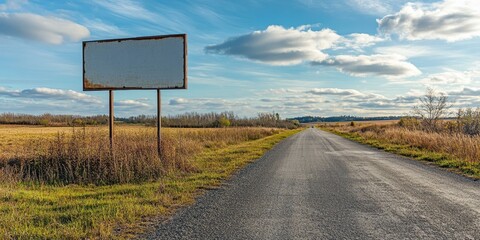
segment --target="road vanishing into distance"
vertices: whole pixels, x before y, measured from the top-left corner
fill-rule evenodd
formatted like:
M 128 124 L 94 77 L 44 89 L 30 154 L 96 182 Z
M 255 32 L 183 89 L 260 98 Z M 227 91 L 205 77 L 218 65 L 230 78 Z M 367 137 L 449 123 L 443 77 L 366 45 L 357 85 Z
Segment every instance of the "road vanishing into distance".
M 480 239 L 480 181 L 475 181 L 420 162 L 377 150 L 313 128 L 310 128 L 283 141 L 256 162 L 249 165 L 224 184 L 220 189 L 209 191 L 193 205 L 180 211 L 169 220 L 158 225 L 155 231 L 143 237 L 150 239 Z

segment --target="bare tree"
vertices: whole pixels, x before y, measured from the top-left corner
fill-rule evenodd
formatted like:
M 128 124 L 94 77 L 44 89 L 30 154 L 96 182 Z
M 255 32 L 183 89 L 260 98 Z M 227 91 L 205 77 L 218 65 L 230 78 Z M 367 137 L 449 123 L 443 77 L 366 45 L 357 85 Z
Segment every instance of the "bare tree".
M 428 131 L 433 131 L 438 129 L 438 124 L 439 120 L 447 116 L 449 110 L 452 105 L 449 102 L 448 96 L 443 93 L 439 93 L 431 88 L 427 88 L 425 95 L 419 98 L 420 102 L 417 106 L 414 106 L 413 111 L 414 116 L 421 119 L 424 126 Z

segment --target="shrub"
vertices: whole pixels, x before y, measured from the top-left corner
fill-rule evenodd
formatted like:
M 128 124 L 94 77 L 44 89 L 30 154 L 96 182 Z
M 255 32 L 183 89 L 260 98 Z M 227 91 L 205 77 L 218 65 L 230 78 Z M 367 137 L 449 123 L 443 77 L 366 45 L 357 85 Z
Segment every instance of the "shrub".
M 459 109 L 459 110 L 457 114 L 457 125 L 463 133 L 470 135 L 479 135 L 480 133 L 480 109 L 478 108 L 474 110 L 470 108 L 466 108 L 468 109 Z
M 215 122 L 216 127 L 229 127 L 231 123 L 230 124 L 230 120 L 223 116 L 218 119 L 217 118 L 216 124 Z
M 413 130 L 415 129 L 419 129 L 420 127 L 420 122 L 417 118 L 413 117 L 403 117 L 399 120 L 398 125 L 398 126 Z
M 50 122 L 48 119 L 42 119 L 40 120 L 39 121 L 40 126 L 41 125 L 48 126 Z

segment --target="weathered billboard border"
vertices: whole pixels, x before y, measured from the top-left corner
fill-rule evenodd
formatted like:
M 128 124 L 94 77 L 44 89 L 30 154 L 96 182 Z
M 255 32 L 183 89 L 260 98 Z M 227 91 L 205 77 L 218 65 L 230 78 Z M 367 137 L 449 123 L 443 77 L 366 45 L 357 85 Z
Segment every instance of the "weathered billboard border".
M 83 91 L 118 90 L 153 90 L 160 89 L 164 90 L 171 89 L 187 89 L 188 82 L 187 75 L 187 34 L 173 34 L 171 35 L 162 35 L 127 38 L 96 40 L 86 41 L 82 42 L 83 70 Z M 164 87 L 159 86 L 163 84 L 160 82 L 166 78 L 161 76 L 156 76 L 157 79 L 147 79 L 153 82 L 158 81 L 158 87 L 136 85 L 134 81 L 138 81 L 139 76 L 138 75 L 140 70 L 137 70 L 137 75 L 132 77 L 131 68 L 127 69 L 123 68 L 123 69 L 116 68 L 115 76 L 105 76 L 114 80 L 114 78 L 120 76 L 124 82 L 133 81 L 125 86 L 125 84 L 114 84 L 110 86 L 99 83 L 105 79 L 93 79 L 87 77 L 96 74 L 90 72 L 96 69 L 89 69 L 98 66 L 86 66 L 90 64 L 86 62 L 95 52 L 87 51 L 91 48 L 97 47 L 97 51 L 109 46 L 105 44 L 112 43 L 110 46 L 114 45 L 125 48 L 128 43 L 138 44 L 136 46 L 137 48 L 139 44 L 154 42 L 158 47 L 167 42 L 161 40 L 168 40 L 172 39 L 181 39 L 183 48 L 180 53 L 175 53 L 182 58 L 182 68 L 183 72 L 181 80 L 182 84 Z M 140 59 L 137 55 L 132 60 L 132 56 L 116 57 L 111 55 L 109 56 L 99 56 L 101 57 L 108 58 L 107 62 L 118 61 L 124 61 L 121 63 L 135 65 L 135 62 L 150 63 L 150 68 L 155 67 L 160 67 L 161 61 L 168 61 L 169 58 L 175 57 L 170 55 L 161 56 L 157 55 L 157 59 Z M 167 74 L 167 73 L 158 72 L 158 70 L 152 70 L 157 71 L 158 75 Z M 121 52 L 113 52 L 110 54 L 124 54 Z M 98 71 L 109 71 L 105 69 L 95 70 Z M 91 60 L 97 61 L 98 55 L 96 58 Z M 129 73 L 131 78 L 126 77 Z M 155 62 L 151 60 L 158 60 Z
M 113 135 L 114 113 L 114 99 L 113 90 L 157 90 L 157 146 L 159 157 L 161 157 L 161 97 L 160 90 L 177 89 L 187 89 L 187 34 L 172 34 L 170 35 L 165 35 L 149 36 L 129 38 L 110 39 L 86 41 L 82 41 L 83 81 L 83 91 L 96 91 L 109 90 L 109 132 L 111 153 L 113 156 Z M 164 39 L 168 39 L 171 38 L 181 38 L 183 41 L 183 49 L 182 53 L 183 59 L 183 86 L 163 87 L 158 87 L 126 86 L 118 87 L 110 86 L 99 86 L 92 82 L 92 86 L 86 86 L 87 79 L 86 76 L 86 61 L 90 57 L 85 58 L 85 49 L 89 43 L 90 44 L 119 43 L 129 41 L 146 41 L 157 40 L 160 42 Z M 112 59 L 110 55 L 110 59 L 105 61 L 109 61 Z

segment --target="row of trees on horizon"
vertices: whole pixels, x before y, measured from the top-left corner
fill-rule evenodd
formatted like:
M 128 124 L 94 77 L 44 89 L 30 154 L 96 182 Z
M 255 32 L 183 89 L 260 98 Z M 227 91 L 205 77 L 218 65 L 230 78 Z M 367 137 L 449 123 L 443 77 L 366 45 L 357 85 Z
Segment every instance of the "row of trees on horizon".
M 240 117 L 233 112 L 228 111 L 219 113 L 212 112 L 210 113 L 200 113 L 194 112 L 162 117 L 162 126 L 169 127 L 180 127 L 189 128 L 198 127 L 202 128 L 217 127 L 267 127 L 290 128 L 297 128 L 300 124 L 298 121 L 281 119 L 279 113 L 260 113 L 253 117 Z M 80 126 L 103 125 L 108 124 L 108 115 L 85 116 L 71 115 L 58 115 L 48 114 L 36 115 L 8 113 L 2 113 L 0 116 L 0 124 L 40 125 L 49 126 Z M 150 126 L 156 126 L 156 116 L 146 115 L 139 115 L 126 118 L 119 117 L 115 117 L 116 122 L 128 124 L 140 124 Z

